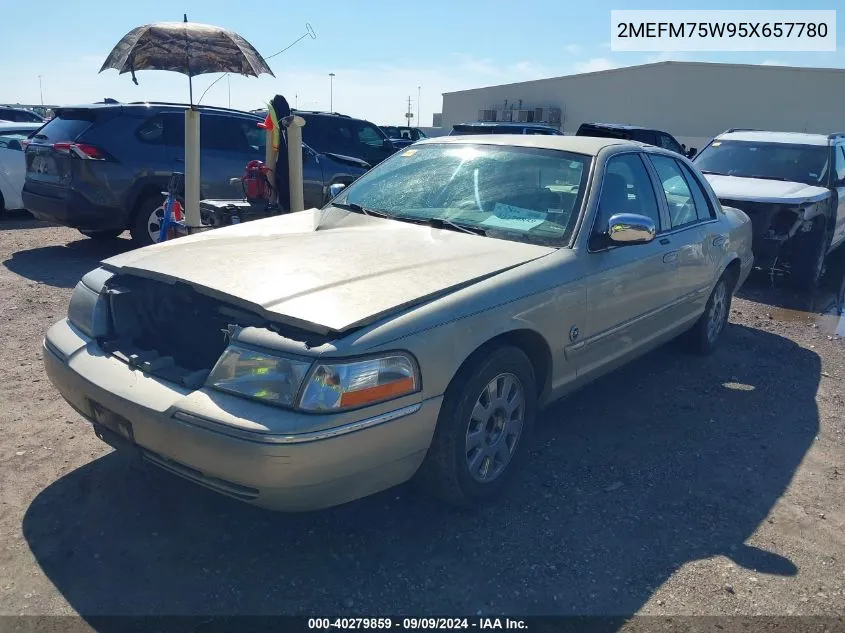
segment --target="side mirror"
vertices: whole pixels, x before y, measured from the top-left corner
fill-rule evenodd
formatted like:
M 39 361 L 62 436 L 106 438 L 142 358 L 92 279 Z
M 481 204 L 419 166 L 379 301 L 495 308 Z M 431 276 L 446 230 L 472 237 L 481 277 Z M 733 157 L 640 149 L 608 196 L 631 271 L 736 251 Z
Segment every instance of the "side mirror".
M 697 153 L 697 148 L 690 148 L 687 152 L 686 154 L 688 158 L 693 158 Z
M 393 142 L 389 139 L 384 139 L 383 141 L 383 145 L 385 149 L 395 150 L 397 148 L 396 147 Z
M 656 232 L 655 222 L 648 217 L 636 214 L 621 213 L 614 215 L 609 219 L 607 229 L 607 234 L 609 241 L 613 244 L 620 245 L 639 244 L 651 242 L 655 238 Z
M 346 185 L 342 183 L 335 183 L 329 186 L 329 198 L 330 200 L 335 198 L 345 189 Z

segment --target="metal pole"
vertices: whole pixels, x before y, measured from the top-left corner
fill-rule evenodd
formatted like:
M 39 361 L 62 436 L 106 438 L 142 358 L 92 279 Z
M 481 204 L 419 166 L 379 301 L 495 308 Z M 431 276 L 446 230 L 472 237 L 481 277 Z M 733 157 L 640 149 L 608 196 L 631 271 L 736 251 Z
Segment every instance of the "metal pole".
M 186 215 L 185 222 L 188 233 L 202 226 L 201 222 L 199 205 L 200 201 L 200 112 L 192 107 L 185 110 L 185 211 Z
M 417 113 L 416 126 L 419 127 L 421 126 L 420 119 L 420 102 L 421 88 L 422 87 L 418 86 L 418 92 Z
M 330 81 L 330 107 L 329 111 L 333 113 L 333 79 L 335 75 L 335 73 L 329 73 Z
M 43 108 L 44 102 L 43 97 L 43 93 L 42 76 L 38 74 L 39 84 L 39 88 L 41 105 Z
M 230 80 L 230 76 L 227 72 L 227 78 L 228 98 L 228 107 L 231 108 L 231 89 Z
M 302 137 L 302 128 L 306 123 L 304 119 L 296 115 L 292 115 L 282 119 L 287 131 L 287 143 L 289 172 L 290 206 L 290 213 L 304 210 L 303 171 L 302 162 L 303 158 Z

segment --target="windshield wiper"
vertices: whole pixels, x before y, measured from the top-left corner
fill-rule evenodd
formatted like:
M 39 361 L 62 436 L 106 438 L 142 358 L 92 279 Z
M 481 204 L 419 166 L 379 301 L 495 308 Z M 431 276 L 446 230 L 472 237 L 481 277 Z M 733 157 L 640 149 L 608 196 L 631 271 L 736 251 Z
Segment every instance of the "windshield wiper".
M 385 218 L 392 218 L 395 217 L 385 212 L 368 208 L 356 203 L 343 203 L 331 202 L 332 206 L 351 211 L 369 216 Z
M 435 228 L 442 229 L 449 229 L 468 233 L 476 235 L 486 236 L 486 231 L 479 227 L 463 225 L 445 218 L 432 218 L 425 220 L 425 223 Z
M 788 181 L 788 179 L 781 177 L 774 176 L 758 175 L 748 175 L 743 177 L 758 179 L 763 179 L 781 181 Z
M 700 170 L 702 174 L 717 175 L 729 175 L 724 173 L 720 172 L 705 170 Z

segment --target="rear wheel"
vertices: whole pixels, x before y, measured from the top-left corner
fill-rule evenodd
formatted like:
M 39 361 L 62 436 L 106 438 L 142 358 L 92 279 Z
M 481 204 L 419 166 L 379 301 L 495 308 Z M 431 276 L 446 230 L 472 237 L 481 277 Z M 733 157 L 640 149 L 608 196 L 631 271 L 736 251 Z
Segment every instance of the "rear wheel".
M 111 240 L 116 238 L 124 231 L 119 229 L 117 230 L 93 231 L 80 230 L 80 233 L 90 238 L 95 240 L 102 241 Z
M 824 271 L 825 259 L 827 254 L 828 238 L 824 225 L 822 225 L 809 232 L 797 234 L 794 238 L 794 252 L 791 275 L 791 282 L 795 289 L 801 292 L 811 292 L 816 289 Z
M 148 197 L 141 203 L 132 223 L 130 230 L 133 242 L 139 247 L 147 246 L 155 243 L 159 241 L 159 234 L 164 216 L 164 204 L 163 200 L 157 197 Z
M 516 347 L 507 346 L 495 349 L 467 364 L 455 377 L 447 390 L 441 409 L 432 443 L 416 481 L 434 495 L 457 506 L 472 507 L 499 494 L 518 468 L 527 453 L 537 408 L 537 389 L 532 365 L 524 353 Z
M 687 334 L 687 340 L 691 351 L 704 355 L 708 354 L 715 350 L 719 339 L 724 330 L 729 318 L 732 295 L 735 280 L 730 272 L 726 271 L 716 283 L 707 302 L 704 312 Z

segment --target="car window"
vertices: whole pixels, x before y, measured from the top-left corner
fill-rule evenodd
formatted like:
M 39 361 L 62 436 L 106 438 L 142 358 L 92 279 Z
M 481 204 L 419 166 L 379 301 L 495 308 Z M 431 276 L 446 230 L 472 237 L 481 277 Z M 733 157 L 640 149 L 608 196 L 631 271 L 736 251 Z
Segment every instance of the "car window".
M 163 142 L 164 138 L 164 121 L 161 115 L 153 117 L 145 122 L 138 128 L 137 133 L 138 138 L 144 143 L 159 144 Z
M 668 135 L 664 133 L 658 133 L 658 139 L 661 147 L 677 153 L 682 153 L 682 150 L 680 146 L 673 138 Z
M 333 139 L 330 133 L 331 128 L 330 124 L 324 121 L 323 117 L 317 116 L 305 116 L 306 124 L 302 129 L 303 141 L 308 145 L 318 151 L 323 152 L 330 151 L 339 152 L 336 141 L 333 144 Z
M 842 182 L 845 178 L 845 146 L 841 145 L 835 147 L 835 166 L 837 183 Z
M 26 133 L 14 132 L 7 132 L 0 134 L 0 148 L 13 150 L 22 151 L 23 147 L 22 143 L 27 137 Z
M 380 135 L 374 126 L 364 124 L 360 124 L 357 134 L 357 138 L 360 143 L 373 147 L 383 147 L 384 137 Z
M 671 228 L 675 229 L 698 221 L 695 203 L 690 189 L 677 161 L 666 156 L 652 154 L 649 158 L 658 174 L 664 193 L 669 210 Z
M 568 239 L 581 208 L 591 157 L 563 151 L 477 144 L 443 144 L 422 145 L 410 152 L 402 152 L 383 162 L 359 178 L 334 202 L 356 204 L 397 217 L 415 220 L 442 219 L 483 229 L 489 237 L 534 243 L 562 245 Z
M 700 180 L 683 162 L 676 161 L 683 173 L 687 184 L 691 191 L 696 210 L 697 219 L 703 221 L 715 218 L 715 211 L 709 198 L 705 192 Z
M 164 113 L 162 116 L 164 141 L 169 147 L 180 148 L 184 147 L 184 137 L 185 133 L 184 126 L 184 115 L 181 113 Z
M 64 110 L 50 121 L 38 131 L 38 140 L 54 142 L 70 141 L 74 141 L 84 132 L 90 128 L 96 117 L 95 113 L 90 110 Z
M 695 156 L 694 162 L 700 171 L 711 174 L 751 178 L 783 180 L 818 186 L 827 182 L 830 169 L 828 163 L 830 159 L 829 147 L 820 145 L 807 145 L 731 140 L 715 140 Z
M 203 149 L 234 152 L 245 152 L 248 148 L 245 130 L 241 119 L 204 113 L 200 118 L 200 144 Z
M 595 226 L 595 232 L 604 233 L 611 216 L 621 213 L 631 213 L 643 215 L 651 219 L 660 231 L 660 213 L 652 182 L 639 154 L 631 153 L 613 157 L 607 162 L 599 203 L 598 217 Z
M 264 155 L 266 148 L 267 131 L 257 126 L 258 121 L 242 121 L 241 124 L 245 138 L 250 150 Z

